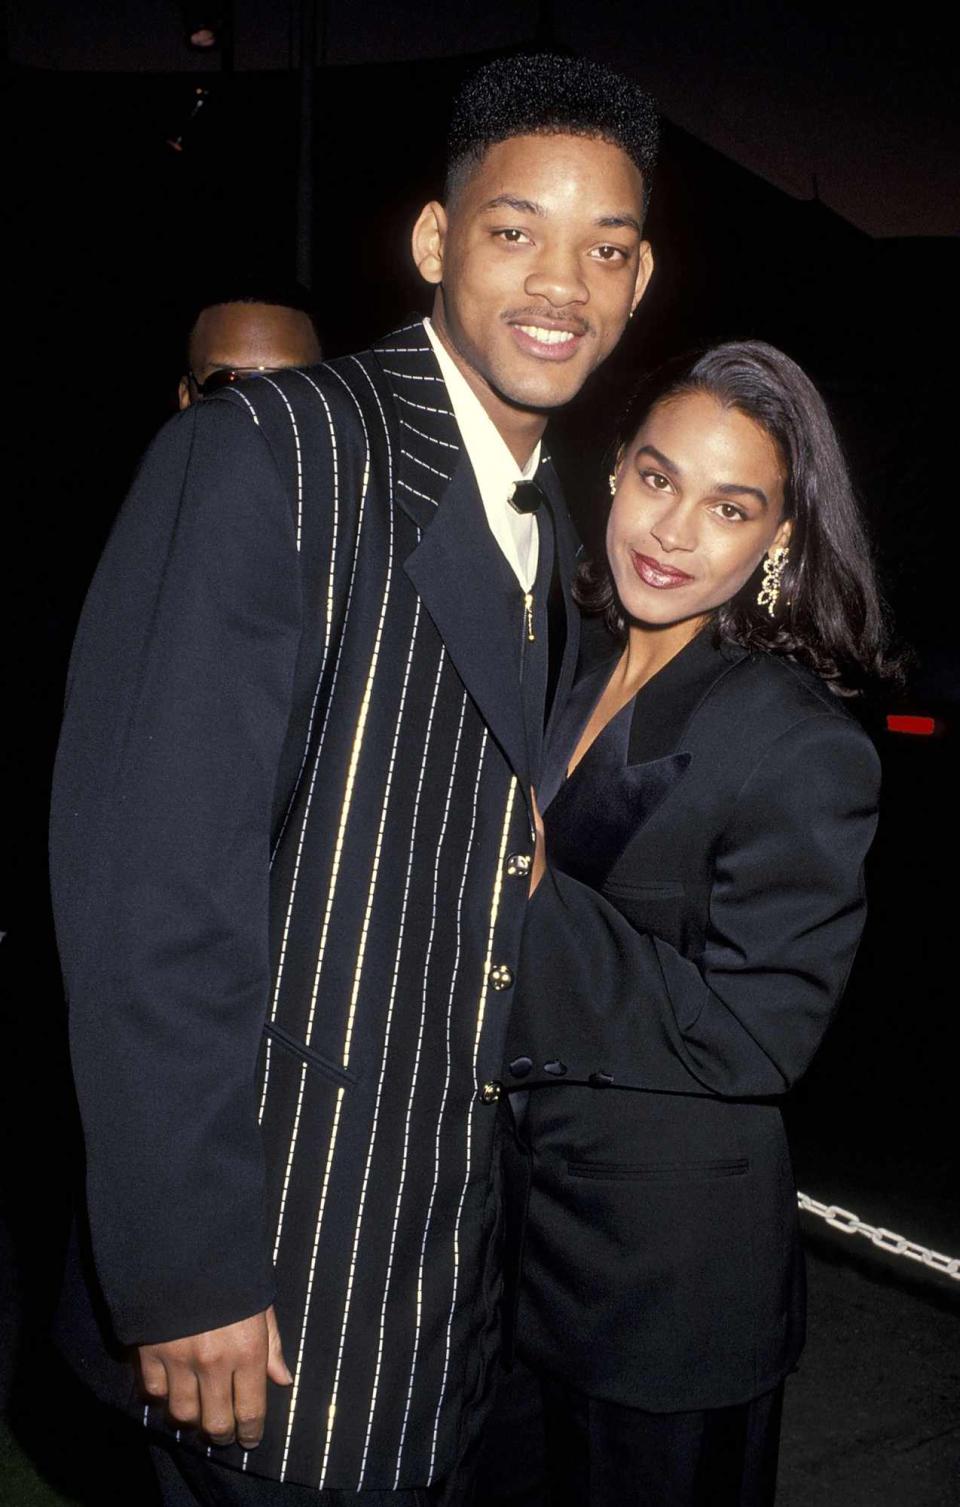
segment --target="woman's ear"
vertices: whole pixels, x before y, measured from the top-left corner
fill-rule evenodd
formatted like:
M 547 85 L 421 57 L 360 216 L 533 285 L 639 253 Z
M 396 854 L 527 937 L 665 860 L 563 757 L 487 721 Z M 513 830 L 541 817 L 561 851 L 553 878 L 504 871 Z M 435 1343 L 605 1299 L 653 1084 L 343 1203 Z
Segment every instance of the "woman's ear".
M 442 282 L 444 252 L 447 230 L 447 218 L 445 208 L 437 201 L 430 201 L 422 210 L 413 229 L 411 245 L 414 262 L 425 281 L 437 286 Z
M 789 519 L 785 519 L 780 525 L 775 536 L 770 545 L 768 553 L 772 553 L 777 548 L 788 548 L 793 534 L 793 520 Z

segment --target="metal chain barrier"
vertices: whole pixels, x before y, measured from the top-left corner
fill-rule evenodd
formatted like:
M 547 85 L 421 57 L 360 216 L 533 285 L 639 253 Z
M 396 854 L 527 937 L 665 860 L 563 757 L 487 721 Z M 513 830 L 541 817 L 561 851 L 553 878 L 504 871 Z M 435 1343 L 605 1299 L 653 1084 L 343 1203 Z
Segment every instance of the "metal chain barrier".
M 960 1257 L 951 1257 L 923 1246 L 882 1227 L 875 1227 L 860 1219 L 856 1214 L 835 1205 L 826 1205 L 799 1191 L 797 1195 L 799 1208 L 818 1217 L 845 1235 L 861 1235 L 869 1239 L 873 1245 L 892 1254 L 905 1257 L 954 1279 L 960 1281 Z

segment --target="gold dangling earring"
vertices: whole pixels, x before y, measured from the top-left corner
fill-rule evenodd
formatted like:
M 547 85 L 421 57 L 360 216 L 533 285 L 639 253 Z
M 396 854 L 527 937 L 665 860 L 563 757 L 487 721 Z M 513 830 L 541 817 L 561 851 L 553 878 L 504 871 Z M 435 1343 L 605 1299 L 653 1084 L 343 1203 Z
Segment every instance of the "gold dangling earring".
M 775 549 L 764 561 L 763 583 L 757 597 L 758 606 L 767 608 L 769 615 L 773 618 L 780 592 L 782 573 L 789 554 L 788 548 L 783 546 Z
M 615 495 L 617 486 L 617 479 L 615 471 L 608 474 L 608 483 L 611 495 L 611 496 Z

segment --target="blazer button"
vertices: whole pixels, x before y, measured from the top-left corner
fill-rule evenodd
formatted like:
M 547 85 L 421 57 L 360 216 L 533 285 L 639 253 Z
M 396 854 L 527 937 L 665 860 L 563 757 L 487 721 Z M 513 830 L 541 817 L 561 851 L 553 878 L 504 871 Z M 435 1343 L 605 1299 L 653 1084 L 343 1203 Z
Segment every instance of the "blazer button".
M 533 1065 L 532 1059 L 526 1056 L 520 1056 L 509 1062 L 509 1070 L 512 1076 L 516 1078 L 521 1078 L 525 1077 L 532 1071 Z
M 484 1083 L 480 1091 L 479 1096 L 482 1103 L 486 1104 L 490 1104 L 498 1102 L 500 1098 L 502 1085 L 498 1081 L 492 1080 Z
M 528 854 L 521 854 L 517 853 L 509 855 L 506 861 L 506 873 L 512 877 L 525 877 L 530 875 L 532 867 L 532 856 Z
M 505 963 L 492 968 L 489 976 L 492 987 L 497 991 L 502 991 L 511 987 L 513 982 L 513 975 L 511 970 Z
M 589 1085 L 595 1088 L 604 1088 L 612 1085 L 614 1081 L 613 1075 L 603 1071 L 597 1070 L 590 1074 L 588 1080 Z
M 543 1064 L 543 1071 L 553 1076 L 560 1077 L 565 1076 L 568 1070 L 566 1065 L 561 1060 L 554 1060 Z

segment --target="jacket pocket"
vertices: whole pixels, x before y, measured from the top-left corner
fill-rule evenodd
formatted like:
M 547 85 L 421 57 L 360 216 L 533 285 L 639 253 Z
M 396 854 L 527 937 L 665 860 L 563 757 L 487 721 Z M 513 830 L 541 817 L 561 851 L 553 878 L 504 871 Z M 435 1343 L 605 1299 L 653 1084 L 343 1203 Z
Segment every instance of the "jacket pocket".
M 669 1181 L 704 1178 L 738 1177 L 748 1174 L 750 1167 L 748 1158 L 734 1158 L 700 1162 L 668 1163 L 628 1163 L 567 1161 L 567 1174 L 572 1177 L 616 1181 L 650 1180 Z
M 335 1083 L 346 1086 L 355 1086 L 359 1080 L 359 1075 L 331 1062 L 274 1023 L 266 1022 L 263 1028 L 263 1034 L 277 1045 Z

